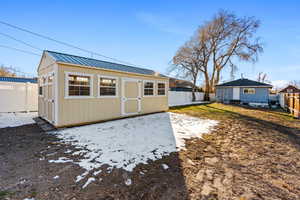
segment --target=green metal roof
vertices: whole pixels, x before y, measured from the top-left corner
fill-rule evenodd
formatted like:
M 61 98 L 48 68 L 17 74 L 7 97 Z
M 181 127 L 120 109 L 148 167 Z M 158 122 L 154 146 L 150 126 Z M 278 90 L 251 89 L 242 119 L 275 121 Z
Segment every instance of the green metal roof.
M 149 75 L 153 75 L 162 77 L 166 77 L 165 76 L 154 71 L 149 69 L 134 67 L 132 66 L 115 63 L 100 60 L 89 58 L 73 55 L 62 53 L 51 51 L 46 50 L 45 52 L 49 54 L 52 58 L 54 58 L 56 62 L 61 62 L 71 64 L 86 66 L 95 67 L 103 69 L 114 70 L 124 72 L 134 73 L 138 74 Z
M 37 79 L 33 78 L 29 78 L 15 77 L 0 77 L 0 82 L 13 82 L 28 83 L 26 82 L 33 83 L 37 83 Z

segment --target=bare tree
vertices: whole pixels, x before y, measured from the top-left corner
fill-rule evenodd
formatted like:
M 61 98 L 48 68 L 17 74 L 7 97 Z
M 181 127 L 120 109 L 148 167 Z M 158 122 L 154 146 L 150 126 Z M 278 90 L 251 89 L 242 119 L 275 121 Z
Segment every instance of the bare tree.
M 13 69 L 12 67 L 6 67 L 3 65 L 1 65 L 0 68 L 0 76 L 11 77 L 15 77 L 16 75 L 16 74 Z
M 194 50 L 193 46 L 193 42 L 192 40 L 187 42 L 181 47 L 180 47 L 175 56 L 174 56 L 172 61 L 173 63 L 170 70 L 171 72 L 175 72 L 177 76 L 184 79 L 188 79 L 192 81 L 192 101 L 196 101 L 195 92 L 196 88 L 196 84 L 198 77 L 199 73 L 197 57 L 197 53 Z
M 290 85 L 294 86 L 300 89 L 300 80 L 292 80 L 294 81 L 290 81 L 289 84 Z
M 212 92 L 215 86 L 215 85 L 219 83 L 222 70 L 226 67 L 230 67 L 232 77 L 237 69 L 236 61 L 240 61 L 255 62 L 258 60 L 258 56 L 263 50 L 262 45 L 259 38 L 255 38 L 254 35 L 259 27 L 260 23 L 259 21 L 252 17 L 247 17 L 239 18 L 235 15 L 231 13 L 225 11 L 221 11 L 210 21 L 209 21 L 203 26 L 199 28 L 198 32 L 206 34 L 206 43 L 209 43 L 208 47 L 210 48 L 211 56 L 210 64 L 211 66 L 207 73 L 206 71 L 205 77 L 206 93 L 205 98 L 208 99 L 209 97 L 209 92 Z M 206 74 L 210 71 L 210 75 Z
M 191 77 L 193 83 L 196 83 L 198 76 L 202 74 L 205 81 L 205 91 L 204 100 L 209 100 L 209 93 L 213 91 L 215 86 L 219 83 L 222 71 L 225 67 L 230 67 L 232 78 L 238 66 L 234 63 L 238 61 L 255 62 L 258 60 L 258 56 L 263 50 L 262 45 L 259 38 L 254 37 L 255 34 L 259 26 L 260 22 L 252 17 L 247 17 L 239 18 L 233 14 L 225 11 L 221 11 L 202 26 L 199 27 L 194 36 L 179 49 L 173 59 L 173 66 L 172 71 L 176 70 L 178 75 L 179 74 L 184 77 Z M 194 92 L 193 94 L 193 100 L 194 98 Z
M 270 81 L 267 80 L 267 74 L 262 72 L 259 72 L 257 80 L 259 82 L 265 83 L 269 83 Z

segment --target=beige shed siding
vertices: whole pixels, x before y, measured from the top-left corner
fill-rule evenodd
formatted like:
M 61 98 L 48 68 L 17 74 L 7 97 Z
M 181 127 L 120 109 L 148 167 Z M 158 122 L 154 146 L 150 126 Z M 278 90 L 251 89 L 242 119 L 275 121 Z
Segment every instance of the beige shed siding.
M 43 96 L 38 96 L 38 114 L 39 116 L 52 121 L 54 119 L 53 117 L 54 115 L 52 107 L 52 103 L 49 103 L 46 99 L 52 95 L 52 87 L 54 87 L 54 83 L 52 86 L 44 85 L 42 85 L 43 89 Z M 38 75 L 39 79 L 41 78 L 45 76 L 46 77 L 49 73 L 54 71 L 54 66 L 57 65 L 54 61 L 49 55 L 45 54 L 41 60 L 38 70 Z M 41 85 L 40 80 L 38 82 L 39 87 Z
M 95 69 L 83 67 L 74 66 L 62 64 L 58 64 L 58 79 L 59 83 L 58 100 L 59 107 L 58 114 L 59 118 L 57 126 L 59 127 L 64 126 L 80 124 L 84 123 L 93 122 L 118 118 L 122 117 L 121 109 L 122 87 L 122 78 L 133 78 L 144 81 L 143 80 L 166 81 L 166 89 L 168 91 L 168 79 L 159 77 L 152 77 L 140 75 L 136 75 L 125 73 L 108 71 L 99 69 Z M 65 99 L 65 72 L 73 72 L 89 74 L 93 74 L 93 98 L 85 98 Z M 168 108 L 168 96 L 142 97 L 143 91 L 143 85 L 141 88 L 141 114 L 151 113 L 153 112 L 166 111 Z M 118 92 L 117 97 L 113 97 L 99 98 L 98 95 L 99 86 L 98 85 L 98 75 L 109 76 L 117 77 L 118 85 L 117 83 L 118 89 L 117 90 Z M 166 95 L 168 92 L 166 91 Z

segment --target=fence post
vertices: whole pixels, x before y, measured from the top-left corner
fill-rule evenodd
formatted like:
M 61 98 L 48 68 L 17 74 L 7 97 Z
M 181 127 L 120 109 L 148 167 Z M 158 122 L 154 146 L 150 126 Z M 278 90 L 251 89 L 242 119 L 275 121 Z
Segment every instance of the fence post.
M 295 108 L 294 106 L 295 117 L 298 118 L 300 117 L 300 112 L 299 114 L 300 108 L 300 98 L 299 100 L 300 94 L 298 93 L 297 95 L 295 92 L 295 100 L 294 98 L 295 102 Z
M 29 88 L 28 90 L 29 84 L 29 82 L 26 82 L 25 88 L 26 86 L 25 95 L 25 110 L 28 114 L 29 111 L 28 106 L 28 94 Z

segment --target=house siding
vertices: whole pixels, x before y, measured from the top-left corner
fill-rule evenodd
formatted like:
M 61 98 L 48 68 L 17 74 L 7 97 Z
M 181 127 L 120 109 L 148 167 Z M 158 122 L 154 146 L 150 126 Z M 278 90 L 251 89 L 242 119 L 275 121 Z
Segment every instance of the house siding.
M 250 87 L 240 87 L 240 101 L 243 103 L 268 103 L 269 99 L 269 88 Z M 231 100 L 233 100 L 233 87 L 218 87 L 220 88 L 216 88 L 216 98 L 218 102 L 228 102 Z M 243 90 L 245 89 L 243 88 L 255 88 L 255 94 L 244 94 Z
M 264 88 L 246 87 L 241 87 L 240 90 L 240 98 L 241 102 L 250 103 L 250 102 L 255 103 L 268 103 L 269 97 L 269 88 Z M 255 90 L 255 94 L 244 94 L 243 90 L 245 89 L 243 88 L 254 88 Z
M 233 88 L 227 87 L 223 87 L 221 88 L 217 88 L 216 91 L 216 100 L 220 102 L 227 102 L 233 99 Z

